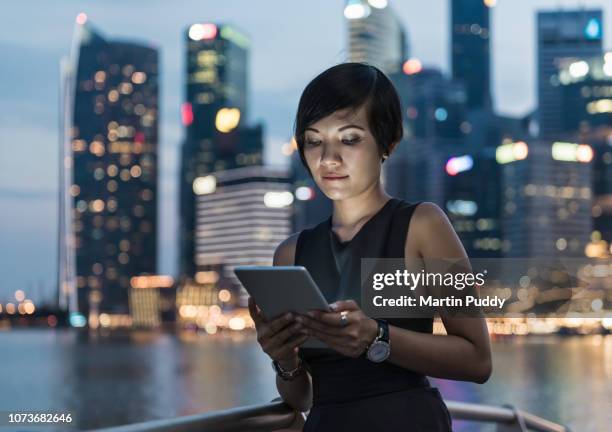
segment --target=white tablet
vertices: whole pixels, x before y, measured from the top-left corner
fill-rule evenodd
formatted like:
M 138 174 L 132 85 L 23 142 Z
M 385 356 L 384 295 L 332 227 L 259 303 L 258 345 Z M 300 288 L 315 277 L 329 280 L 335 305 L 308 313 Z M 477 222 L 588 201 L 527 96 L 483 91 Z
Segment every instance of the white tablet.
M 307 270 L 301 266 L 239 266 L 234 269 L 236 275 L 247 291 L 253 298 L 262 311 L 266 319 L 273 319 L 285 313 L 290 312 L 302 314 L 314 309 L 327 311 L 331 311 L 327 302 Z M 302 346 L 312 348 L 324 348 L 328 346 L 317 339 L 309 338 Z

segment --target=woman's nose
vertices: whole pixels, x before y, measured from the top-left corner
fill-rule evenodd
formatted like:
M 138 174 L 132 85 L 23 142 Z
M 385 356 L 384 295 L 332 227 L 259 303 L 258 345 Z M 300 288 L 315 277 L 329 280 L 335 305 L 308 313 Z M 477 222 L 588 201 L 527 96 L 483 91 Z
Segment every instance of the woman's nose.
M 334 146 L 326 145 L 328 146 L 323 146 L 322 150 L 321 159 L 321 164 L 333 166 L 337 165 L 341 163 L 341 158 L 339 153 Z

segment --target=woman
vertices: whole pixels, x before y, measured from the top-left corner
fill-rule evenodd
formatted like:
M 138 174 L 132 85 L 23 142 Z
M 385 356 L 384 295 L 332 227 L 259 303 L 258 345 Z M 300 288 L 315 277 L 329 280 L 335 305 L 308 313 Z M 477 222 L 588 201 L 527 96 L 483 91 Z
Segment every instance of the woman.
M 253 300 L 249 305 L 262 348 L 272 358 L 277 374 L 277 388 L 284 401 L 300 411 L 310 410 L 304 431 L 361 430 L 368 431 L 451 431 L 450 415 L 437 389 L 430 387 L 427 376 L 484 383 L 491 374 L 491 357 L 486 322 L 481 318 L 459 318 L 443 314 L 442 318 L 447 335 L 432 335 L 432 318 L 376 320 L 365 315 L 360 307 L 360 259 L 366 257 L 417 259 L 430 258 L 466 258 L 465 251 L 443 211 L 433 203 L 412 204 L 389 197 L 380 181 L 381 167 L 403 136 L 401 110 L 398 95 L 388 78 L 375 67 L 357 63 L 336 65 L 317 76 L 305 89 L 300 100 L 295 125 L 295 136 L 302 161 L 318 186 L 333 202 L 333 213 L 330 219 L 290 237 L 279 245 L 274 256 L 274 265 L 304 265 L 332 306 L 333 312 L 314 311 L 305 316 L 288 315 L 266 322 Z M 329 349 L 299 348 L 309 336 L 327 343 Z

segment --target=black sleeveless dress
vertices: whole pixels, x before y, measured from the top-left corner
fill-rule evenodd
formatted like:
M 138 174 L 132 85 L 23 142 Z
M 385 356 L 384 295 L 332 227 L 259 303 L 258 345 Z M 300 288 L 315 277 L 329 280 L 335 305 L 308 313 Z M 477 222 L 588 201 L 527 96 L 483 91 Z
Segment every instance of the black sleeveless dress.
M 437 389 L 430 386 L 428 379 L 422 375 L 387 362 L 376 364 L 364 357 L 352 358 L 344 356 L 331 349 L 301 348 L 300 355 L 312 377 L 313 383 L 313 404 L 303 431 L 386 431 L 390 432 L 409 431 L 430 432 L 451 430 L 451 421 L 449 413 Z M 313 228 L 301 231 L 296 244 L 295 264 L 306 267 L 329 303 L 338 300 L 353 299 L 360 305 L 360 258 L 403 258 L 405 241 L 411 216 L 418 203 L 412 204 L 396 199 L 390 199 L 360 230 L 349 242 L 341 243 L 331 229 L 331 217 Z M 432 333 L 433 320 L 429 318 L 417 319 L 387 319 L 390 325 L 425 333 Z

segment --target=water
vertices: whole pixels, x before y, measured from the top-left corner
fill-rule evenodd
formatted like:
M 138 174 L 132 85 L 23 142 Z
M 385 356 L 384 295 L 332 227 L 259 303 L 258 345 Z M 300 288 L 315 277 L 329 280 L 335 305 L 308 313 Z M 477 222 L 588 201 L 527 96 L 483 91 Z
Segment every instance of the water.
M 94 336 L 74 330 L 42 330 L 19 329 L 0 333 L 2 351 L 0 373 L 0 411 L 44 411 L 71 412 L 76 418 L 71 427 L 44 428 L 38 427 L 29 430 L 82 430 L 199 413 L 245 405 L 268 402 L 277 396 L 269 360 L 249 334 L 226 336 L 137 332 L 116 333 Z M 493 343 L 494 374 L 485 385 L 439 380 L 434 381 L 446 399 L 501 405 L 509 403 L 543 417 L 566 424 L 576 431 L 604 431 L 612 422 L 610 411 L 612 366 L 612 336 L 566 337 L 549 336 L 520 338 Z M 455 430 L 495 430 L 491 427 L 478 427 L 474 424 L 456 423 Z

